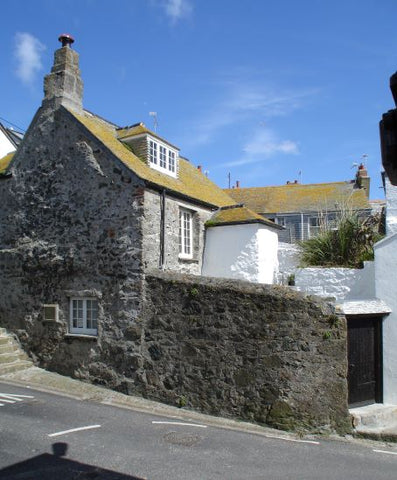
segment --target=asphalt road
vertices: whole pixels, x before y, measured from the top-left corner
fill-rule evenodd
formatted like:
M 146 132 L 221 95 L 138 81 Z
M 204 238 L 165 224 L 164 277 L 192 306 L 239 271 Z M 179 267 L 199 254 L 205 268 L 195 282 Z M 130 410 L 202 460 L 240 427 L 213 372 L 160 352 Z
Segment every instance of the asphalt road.
M 364 442 L 318 439 L 311 443 L 230 430 L 137 412 L 87 401 L 82 401 L 0 383 L 0 480 L 56 479 L 65 480 L 115 480 L 149 480 L 276 479 L 329 480 L 333 479 L 366 480 L 397 480 L 397 445 L 388 446 L 371 442 Z

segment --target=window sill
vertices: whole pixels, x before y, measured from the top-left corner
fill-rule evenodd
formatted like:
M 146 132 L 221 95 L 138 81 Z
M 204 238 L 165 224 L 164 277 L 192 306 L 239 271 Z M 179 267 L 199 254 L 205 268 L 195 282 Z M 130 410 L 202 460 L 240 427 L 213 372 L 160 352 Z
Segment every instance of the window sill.
M 199 262 L 199 260 L 191 258 L 182 257 L 178 257 L 179 262 L 186 263 L 187 263 L 194 264 L 192 263 L 198 264 Z
M 75 338 L 91 340 L 97 340 L 99 336 L 95 335 L 87 334 L 80 333 L 82 334 L 74 333 L 68 333 L 63 337 L 68 338 Z

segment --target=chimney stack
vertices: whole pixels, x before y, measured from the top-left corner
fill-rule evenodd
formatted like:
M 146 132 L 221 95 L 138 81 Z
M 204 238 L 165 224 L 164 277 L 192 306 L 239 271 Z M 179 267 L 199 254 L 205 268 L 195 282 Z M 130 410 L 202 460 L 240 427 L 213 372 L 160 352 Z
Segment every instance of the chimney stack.
M 74 38 L 68 34 L 61 34 L 58 39 L 63 46 L 54 52 L 54 63 L 50 74 L 46 75 L 44 81 L 44 89 L 45 97 L 43 101 L 43 107 L 50 107 L 55 109 L 62 105 L 78 113 L 82 113 L 83 108 L 82 105 L 83 83 L 81 77 L 79 67 L 79 54 L 70 47 L 74 42 Z
M 364 189 L 366 194 L 367 198 L 369 198 L 370 188 L 370 178 L 366 169 L 363 163 L 361 163 L 358 167 L 357 173 L 356 176 L 356 183 L 357 187 L 362 188 Z

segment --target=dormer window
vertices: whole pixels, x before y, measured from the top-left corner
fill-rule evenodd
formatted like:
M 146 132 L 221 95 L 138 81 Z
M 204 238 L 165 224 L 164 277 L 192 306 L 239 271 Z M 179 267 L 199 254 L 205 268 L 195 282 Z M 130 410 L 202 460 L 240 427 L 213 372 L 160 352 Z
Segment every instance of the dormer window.
M 144 124 L 140 123 L 131 126 L 119 129 L 119 139 L 130 146 L 135 155 L 144 161 L 152 168 L 162 173 L 164 173 L 176 178 L 178 174 L 178 165 L 179 149 L 146 128 Z
M 157 170 L 170 175 L 176 177 L 176 172 L 177 170 L 176 165 L 178 153 L 177 150 L 175 150 L 167 144 L 160 141 L 152 138 L 148 136 L 149 150 L 149 163 L 151 167 Z

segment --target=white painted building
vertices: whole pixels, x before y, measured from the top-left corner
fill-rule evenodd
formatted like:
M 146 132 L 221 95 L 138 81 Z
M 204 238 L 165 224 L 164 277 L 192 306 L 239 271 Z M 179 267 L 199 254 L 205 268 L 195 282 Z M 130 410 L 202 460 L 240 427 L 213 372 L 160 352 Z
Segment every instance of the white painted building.
M 277 252 L 278 248 L 278 237 L 277 232 L 280 227 L 258 215 L 246 208 L 239 205 L 231 208 L 227 207 L 218 211 L 206 225 L 206 238 L 202 274 L 206 276 L 239 279 L 257 283 L 273 284 L 278 270 Z
M 385 180 L 386 200 L 386 237 L 375 245 L 375 284 L 376 296 L 387 304 L 391 308 L 391 313 L 383 321 L 383 402 L 390 404 L 397 404 L 397 291 L 397 186 L 392 186 L 386 176 Z
M 16 136 L 17 132 L 14 133 L 5 127 L 0 123 L 0 159 L 9 153 L 14 152 L 16 149 L 18 144 L 17 142 L 18 138 Z

